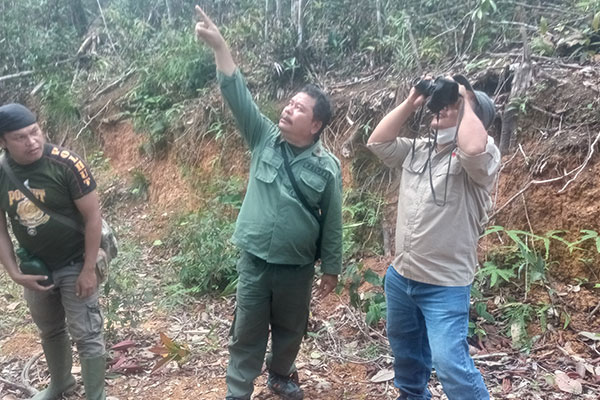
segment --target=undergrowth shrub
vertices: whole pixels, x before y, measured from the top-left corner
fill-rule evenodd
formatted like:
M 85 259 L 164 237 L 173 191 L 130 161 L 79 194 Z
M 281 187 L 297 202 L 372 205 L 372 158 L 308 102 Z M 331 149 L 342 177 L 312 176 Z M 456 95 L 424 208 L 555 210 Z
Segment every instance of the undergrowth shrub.
M 381 250 L 380 231 L 381 233 L 381 223 L 384 201 L 382 196 L 377 193 L 349 189 L 345 191 L 343 202 L 343 219 L 344 223 L 343 236 L 343 249 L 344 261 L 366 252 L 379 254 Z
M 242 200 L 241 181 L 233 179 L 221 184 L 215 184 L 215 188 L 220 187 L 221 192 L 205 206 L 195 213 L 182 217 L 173 230 L 172 239 L 180 249 L 179 253 L 171 259 L 179 270 L 179 284 L 171 289 L 194 295 L 199 295 L 209 293 L 226 295 L 232 293 L 237 280 L 236 263 L 238 256 L 238 249 L 230 242 L 235 226 L 235 219 Z
M 172 30 L 167 30 L 152 44 L 154 51 L 146 52 L 146 58 L 140 62 L 140 74 L 138 84 L 128 95 L 128 108 L 133 112 L 135 129 L 149 132 L 151 143 L 156 144 L 164 140 L 166 133 L 180 118 L 184 109 L 184 101 L 197 97 L 198 91 L 206 86 L 208 82 L 215 78 L 215 68 L 212 53 L 204 46 L 200 46 L 194 39 L 191 31 L 180 32 Z
M 115 338 L 118 331 L 127 328 L 135 328 L 140 321 L 139 305 L 153 297 L 152 290 L 157 290 L 150 285 L 143 284 L 138 275 L 136 266 L 142 258 L 141 248 L 137 242 L 120 239 L 119 244 L 119 255 L 111 263 L 109 276 L 103 287 L 103 298 L 105 302 L 103 310 L 106 321 L 106 333 L 109 338 Z
M 217 209 L 210 207 L 196 214 L 187 215 L 179 224 L 179 233 L 181 237 L 181 252 L 171 260 L 180 266 L 180 281 L 190 294 L 221 293 L 236 277 L 236 271 L 235 266 L 238 252 L 229 241 L 234 229 L 234 222 L 222 216 Z

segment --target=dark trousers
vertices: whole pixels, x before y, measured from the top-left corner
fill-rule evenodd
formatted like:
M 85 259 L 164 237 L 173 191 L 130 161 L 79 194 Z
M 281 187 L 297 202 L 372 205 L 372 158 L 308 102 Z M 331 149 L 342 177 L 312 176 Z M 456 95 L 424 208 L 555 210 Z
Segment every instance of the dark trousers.
M 300 347 L 308 321 L 311 291 L 314 273 L 314 264 L 302 265 L 290 265 L 272 264 L 243 251 L 237 265 L 239 277 L 237 289 L 235 318 L 232 326 L 229 347 L 230 358 L 226 378 L 228 390 L 226 395 L 249 400 L 253 390 L 253 381 L 260 374 L 264 360 L 269 334 L 270 326 L 272 345 L 268 368 L 279 375 L 288 375 L 295 370 L 294 362 Z

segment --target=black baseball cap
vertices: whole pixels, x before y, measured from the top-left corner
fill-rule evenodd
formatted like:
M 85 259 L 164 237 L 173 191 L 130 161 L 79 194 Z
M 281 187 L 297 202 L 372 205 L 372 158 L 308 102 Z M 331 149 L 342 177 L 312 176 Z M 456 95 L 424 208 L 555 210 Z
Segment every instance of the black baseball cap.
M 36 116 L 26 107 L 17 103 L 10 103 L 12 104 L 7 104 L 0 107 L 0 136 L 7 132 L 15 131 L 33 124 L 37 121 Z

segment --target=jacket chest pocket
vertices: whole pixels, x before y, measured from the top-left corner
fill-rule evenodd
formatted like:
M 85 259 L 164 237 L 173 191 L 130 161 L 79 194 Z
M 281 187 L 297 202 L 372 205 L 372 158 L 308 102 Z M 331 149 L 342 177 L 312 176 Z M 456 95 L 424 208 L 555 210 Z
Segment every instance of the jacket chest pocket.
M 307 199 L 309 203 L 319 209 L 319 204 L 327 183 L 325 178 L 312 172 L 303 169 L 300 173 L 300 180 L 302 183 L 301 187 L 304 195 Z
M 265 183 L 272 183 L 275 179 L 282 164 L 283 160 L 282 156 L 278 153 L 272 148 L 268 147 L 263 152 L 257 166 L 256 179 Z

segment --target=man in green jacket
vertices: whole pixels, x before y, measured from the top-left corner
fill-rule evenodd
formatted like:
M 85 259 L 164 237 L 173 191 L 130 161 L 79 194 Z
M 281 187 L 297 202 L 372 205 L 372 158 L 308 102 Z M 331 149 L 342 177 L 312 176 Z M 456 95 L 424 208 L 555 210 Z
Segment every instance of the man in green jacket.
M 214 52 L 221 91 L 237 122 L 241 134 L 251 150 L 250 174 L 246 196 L 239 214 L 232 240 L 242 251 L 237 266 L 239 275 L 236 309 L 229 346 L 230 359 L 227 371 L 227 399 L 250 399 L 254 380 L 261 372 L 270 329 L 272 341 L 271 354 L 267 357 L 268 387 L 285 399 L 303 399 L 303 393 L 297 384 L 294 362 L 307 326 L 315 259 L 319 256 L 323 274 L 318 292 L 320 298 L 329 294 L 336 286 L 341 267 L 342 239 L 341 199 L 342 187 L 339 161 L 322 146 L 319 136 L 331 118 L 331 107 L 325 94 L 313 85 L 306 86 L 292 98 L 284 109 L 277 125 L 261 114 L 253 100 L 225 42 L 217 27 L 200 8 L 196 7 L 200 19 L 195 28 L 197 38 L 206 43 Z

